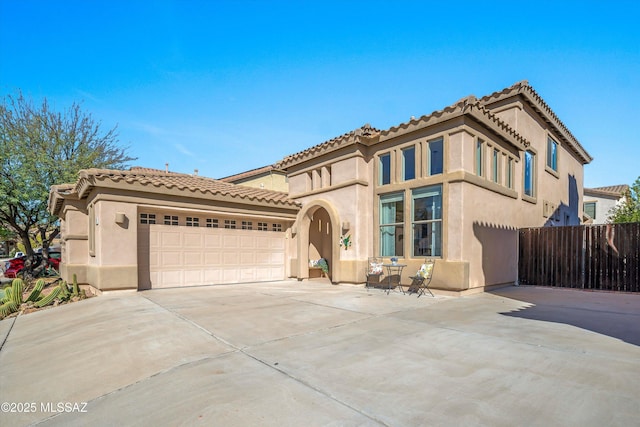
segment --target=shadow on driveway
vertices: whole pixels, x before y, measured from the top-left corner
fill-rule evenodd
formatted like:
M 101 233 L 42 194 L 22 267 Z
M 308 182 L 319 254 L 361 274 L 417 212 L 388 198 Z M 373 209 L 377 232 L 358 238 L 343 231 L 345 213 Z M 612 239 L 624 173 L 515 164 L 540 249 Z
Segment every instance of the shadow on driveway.
M 516 311 L 499 313 L 506 316 L 550 322 L 566 324 L 618 339 L 640 347 L 640 294 L 598 292 L 570 289 L 528 286 L 518 286 L 499 289 L 491 292 L 492 294 L 533 304 L 529 306 Z

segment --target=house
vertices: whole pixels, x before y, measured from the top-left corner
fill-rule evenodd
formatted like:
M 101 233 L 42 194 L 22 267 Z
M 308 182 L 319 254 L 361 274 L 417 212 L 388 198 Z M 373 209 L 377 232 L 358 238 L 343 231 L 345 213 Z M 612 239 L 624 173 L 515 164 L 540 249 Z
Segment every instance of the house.
M 593 188 L 584 188 L 584 201 L 583 206 L 586 222 L 593 224 L 605 224 L 610 214 L 611 210 L 624 200 L 624 197 L 629 188 L 627 184 Z
M 368 256 L 397 257 L 406 266 L 403 282 L 428 258 L 437 259 L 432 287 L 456 294 L 469 293 L 517 281 L 518 228 L 581 223 L 582 207 L 583 166 L 593 159 L 526 80 L 484 97 L 469 96 L 443 109 L 384 130 L 367 125 L 287 157 L 274 165 L 220 180 L 142 168 L 127 171 L 81 170 L 78 183 L 52 187 L 49 203 L 51 211 L 61 217 L 64 237 L 62 277 L 76 273 L 79 279 L 100 289 L 136 289 L 299 278 L 309 278 L 309 260 L 327 259 L 333 283 L 364 283 Z M 351 245 L 340 244 L 348 236 Z

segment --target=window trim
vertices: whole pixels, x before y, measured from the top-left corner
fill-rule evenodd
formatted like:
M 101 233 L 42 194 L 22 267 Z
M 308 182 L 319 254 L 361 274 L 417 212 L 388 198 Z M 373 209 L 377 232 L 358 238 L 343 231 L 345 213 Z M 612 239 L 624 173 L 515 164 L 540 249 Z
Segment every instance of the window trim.
M 394 254 L 383 254 L 383 227 L 394 227 L 394 234 L 396 229 L 401 226 L 403 239 L 406 234 L 405 229 L 405 221 L 406 217 L 405 212 L 405 192 L 403 191 L 389 193 L 381 194 L 378 197 L 378 234 L 379 232 L 378 241 L 379 245 L 378 252 L 380 256 L 387 257 L 391 256 L 402 257 L 404 256 L 404 242 L 400 247 L 400 253 L 395 253 L 395 248 L 397 248 L 397 242 L 398 236 L 394 237 Z M 383 202 L 385 198 L 391 203 L 395 197 L 399 197 L 401 199 L 394 202 L 401 202 L 402 210 L 402 219 L 398 222 L 382 223 Z
M 546 167 L 545 169 L 553 175 L 559 178 L 558 169 L 558 163 L 559 143 L 555 141 L 552 137 L 548 135 L 547 137 L 546 154 Z
M 595 220 L 597 215 L 597 201 L 587 201 L 583 202 L 583 211 L 587 216 L 588 214 L 591 219 Z M 588 204 L 593 205 L 593 213 L 594 215 L 592 216 L 587 213 L 587 211 L 586 207 Z
M 392 159 L 391 152 L 386 152 L 388 153 L 383 153 L 378 156 L 378 182 L 379 186 L 391 184 L 392 180 Z M 384 175 L 385 171 L 385 167 L 383 159 L 388 159 L 388 182 L 385 182 Z
M 427 148 L 426 152 L 427 160 L 427 176 L 433 176 L 443 174 L 445 169 L 444 164 L 444 138 L 443 136 L 427 141 Z M 433 170 L 433 157 L 432 144 L 434 144 L 439 142 L 440 146 L 439 156 L 441 171 L 434 173 Z
M 536 152 L 530 149 L 526 149 L 523 154 L 523 185 L 522 189 L 523 199 L 534 202 L 536 201 L 537 193 L 537 175 L 536 171 L 537 165 Z M 527 194 L 526 190 L 527 188 L 527 154 L 531 154 L 530 178 L 531 194 Z
M 411 257 L 418 258 L 427 256 L 430 257 L 442 257 L 443 235 L 443 208 L 444 204 L 443 195 L 443 184 L 430 185 L 432 186 L 420 187 L 411 189 Z M 432 252 L 428 255 L 424 254 L 416 254 L 415 251 L 416 245 L 415 226 L 423 224 L 435 224 L 439 224 L 438 242 L 435 246 L 430 248 Z M 439 195 L 440 199 L 439 211 L 434 212 L 439 213 L 439 217 L 435 217 L 431 219 L 422 220 L 416 220 L 415 215 L 415 201 L 434 191 Z M 438 249 L 438 251 L 434 251 L 434 249 Z
M 402 153 L 402 177 L 404 182 L 413 180 L 417 177 L 416 170 L 416 149 L 415 145 L 414 145 L 403 148 L 401 151 Z M 412 151 L 412 158 L 408 160 L 407 154 Z M 411 176 L 407 177 L 407 173 L 412 171 Z M 412 165 L 408 164 L 407 160 L 411 161 Z
M 477 138 L 475 148 L 475 171 L 477 176 L 484 177 L 485 175 L 485 167 L 484 163 L 485 159 L 485 142 L 482 138 Z

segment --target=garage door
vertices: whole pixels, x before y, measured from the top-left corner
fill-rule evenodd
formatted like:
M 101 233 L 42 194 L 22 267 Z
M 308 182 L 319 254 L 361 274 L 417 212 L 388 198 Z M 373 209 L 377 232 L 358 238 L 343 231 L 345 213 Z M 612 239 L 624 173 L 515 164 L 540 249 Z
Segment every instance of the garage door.
M 285 233 L 266 231 L 158 225 L 154 224 L 139 230 L 139 246 L 140 288 L 158 288 L 282 280 L 285 276 Z

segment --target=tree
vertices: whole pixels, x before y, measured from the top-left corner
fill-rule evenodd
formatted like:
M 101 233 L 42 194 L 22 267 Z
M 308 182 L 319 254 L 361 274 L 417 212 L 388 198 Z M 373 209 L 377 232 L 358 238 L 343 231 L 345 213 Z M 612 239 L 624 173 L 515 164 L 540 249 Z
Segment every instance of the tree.
M 100 122 L 95 122 L 91 115 L 82 111 L 79 104 L 74 102 L 71 107 L 61 113 L 53 110 L 45 98 L 38 107 L 20 92 L 15 96 L 7 95 L 0 106 L 0 226 L 13 230 L 24 245 L 27 258 L 25 265 L 28 273 L 36 273 L 46 266 L 50 244 L 60 231 L 58 218 L 48 212 L 49 189 L 52 185 L 75 182 L 79 170 L 89 168 L 124 168 L 126 163 L 135 159 L 126 154 L 127 147 L 122 148 L 118 146 L 116 127 L 103 132 Z M 36 266 L 32 240 L 42 242 L 43 262 Z
M 640 176 L 635 182 L 627 191 L 622 202 L 621 202 L 610 211 L 609 216 L 609 223 L 616 223 L 640 222 Z

